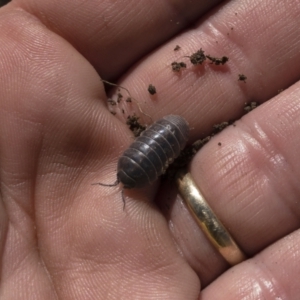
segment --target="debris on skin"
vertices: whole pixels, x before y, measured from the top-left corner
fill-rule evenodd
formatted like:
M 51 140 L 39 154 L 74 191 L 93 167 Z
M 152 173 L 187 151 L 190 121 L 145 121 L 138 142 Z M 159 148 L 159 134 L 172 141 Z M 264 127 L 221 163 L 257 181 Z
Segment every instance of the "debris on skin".
M 259 105 L 258 103 L 253 101 L 254 102 L 246 103 L 245 102 L 244 111 L 247 113 L 251 111 L 256 108 L 257 108 L 258 104 Z
M 246 83 L 247 77 L 243 74 L 238 74 L 238 80 L 240 81 L 244 81 L 242 82 Z
M 211 63 L 212 64 L 219 65 L 223 65 L 229 61 L 229 58 L 226 56 L 219 57 L 215 57 L 210 55 L 205 55 L 205 52 L 201 47 L 200 50 L 199 50 L 191 55 L 192 56 L 187 56 L 185 57 L 189 57 L 192 64 L 195 65 L 202 65 L 206 60 L 207 58 Z
M 152 120 L 152 117 L 148 114 L 144 112 L 143 111 L 138 101 L 132 97 L 128 89 L 119 85 L 116 84 L 108 81 L 106 80 L 100 79 L 102 82 L 111 86 L 117 87 L 118 88 L 118 92 L 121 89 L 125 90 L 128 94 L 129 95 L 126 100 L 126 102 L 134 102 L 138 107 L 141 113 L 148 117 Z M 119 92 L 118 93 L 118 97 L 117 102 L 119 103 L 123 97 L 123 95 Z M 116 103 L 114 100 L 110 99 L 108 99 L 108 103 L 112 105 L 116 105 Z M 155 87 L 154 88 L 155 90 Z
M 182 48 L 178 45 L 176 45 L 176 48 L 175 46 L 174 51 L 177 51 L 181 49 Z
M 186 64 L 183 62 L 174 62 L 170 65 L 172 66 L 172 70 L 175 72 L 179 72 L 182 70 L 180 69 L 186 68 Z
M 123 97 L 123 95 L 119 92 L 117 95 L 117 103 L 120 103 Z
M 217 124 L 213 125 L 213 130 L 215 131 L 211 134 L 214 135 L 215 135 L 215 134 L 220 132 L 226 128 L 229 124 L 229 122 L 224 122 Z
M 201 47 L 200 50 L 199 50 L 190 56 L 189 55 L 190 60 L 193 65 L 199 65 L 200 63 L 200 65 L 206 60 L 206 56 L 203 51 Z
M 147 127 L 143 125 L 138 121 L 139 119 L 139 117 L 134 114 L 135 115 L 130 116 L 130 114 L 127 118 L 126 124 L 130 127 L 129 128 L 133 133 L 135 137 L 138 137 L 146 128 Z
M 115 106 L 116 105 L 116 101 L 112 100 L 114 99 L 109 98 L 107 101 L 110 105 Z
M 205 55 L 207 56 L 205 57 L 211 61 L 211 64 L 220 65 L 224 65 L 227 61 L 228 63 L 229 58 L 226 56 L 220 57 L 222 58 L 213 57 L 209 55 Z
M 155 86 L 154 86 L 151 84 L 149 84 L 148 88 L 148 92 L 152 95 L 156 94 L 156 90 Z

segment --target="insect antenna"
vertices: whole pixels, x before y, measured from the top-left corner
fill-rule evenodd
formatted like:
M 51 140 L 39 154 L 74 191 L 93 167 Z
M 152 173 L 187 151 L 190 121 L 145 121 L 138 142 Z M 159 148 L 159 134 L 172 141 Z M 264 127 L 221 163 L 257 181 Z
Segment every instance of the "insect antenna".
M 99 185 L 103 186 L 112 187 L 117 186 L 120 182 L 119 180 L 115 180 L 117 181 L 112 184 L 96 183 L 92 183 L 92 185 Z M 123 203 L 123 212 L 125 209 L 125 203 L 124 190 L 124 186 L 121 191 L 121 195 Z

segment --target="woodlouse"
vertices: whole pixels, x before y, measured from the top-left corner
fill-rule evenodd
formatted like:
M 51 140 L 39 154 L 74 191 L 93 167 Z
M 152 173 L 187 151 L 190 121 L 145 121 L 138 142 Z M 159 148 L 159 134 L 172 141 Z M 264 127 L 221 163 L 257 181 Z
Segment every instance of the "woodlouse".
M 105 186 L 115 186 L 120 183 L 122 183 L 124 189 L 140 188 L 152 183 L 158 179 L 158 177 L 164 173 L 168 167 L 180 153 L 187 143 L 189 131 L 189 127 L 187 121 L 179 115 L 168 115 L 154 123 L 141 133 L 129 147 L 124 152 L 118 161 L 117 178 L 116 183 L 110 184 L 96 183 Z

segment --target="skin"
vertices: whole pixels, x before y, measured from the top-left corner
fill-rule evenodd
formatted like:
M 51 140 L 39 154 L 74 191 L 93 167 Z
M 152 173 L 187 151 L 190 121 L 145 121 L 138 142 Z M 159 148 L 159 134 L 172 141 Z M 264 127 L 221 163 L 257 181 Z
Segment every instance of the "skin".
M 234 1 L 220 2 L 214 8 L 212 1 L 115 1 L 17 0 L 0 9 L 1 70 L 0 125 L 0 207 L 1 299 L 233 299 L 299 299 L 300 221 L 299 155 L 300 100 L 300 4 L 298 0 Z M 91 186 L 96 182 L 114 183 L 117 159 L 132 140 L 132 134 L 125 124 L 126 116 L 136 111 L 142 122 L 152 123 L 148 117 L 142 114 L 134 103 L 121 102 L 114 117 L 108 110 L 106 92 L 99 76 L 128 88 L 143 110 L 155 120 L 169 114 L 178 114 L 186 118 L 191 127 L 190 142 L 207 135 L 214 124 L 233 119 L 239 120 L 211 140 L 194 158 L 190 165 L 192 176 L 211 206 L 249 259 L 234 267 L 228 266 L 197 226 L 174 188 L 168 184 L 151 186 L 141 190 L 125 190 L 126 206 L 124 211 L 119 187 Z M 229 61 L 223 66 L 215 66 L 208 63 L 193 67 L 185 57 L 200 49 L 215 57 L 229 56 Z M 171 63 L 175 60 L 187 62 L 187 69 L 178 74 L 171 71 Z M 262 105 L 243 117 L 244 103 L 255 100 Z M 151 97 L 147 90 L 149 82 L 156 86 L 157 94 Z M 247 83 L 237 81 L 240 73 L 247 75 Z M 181 50 L 174 52 L 175 45 L 181 45 Z

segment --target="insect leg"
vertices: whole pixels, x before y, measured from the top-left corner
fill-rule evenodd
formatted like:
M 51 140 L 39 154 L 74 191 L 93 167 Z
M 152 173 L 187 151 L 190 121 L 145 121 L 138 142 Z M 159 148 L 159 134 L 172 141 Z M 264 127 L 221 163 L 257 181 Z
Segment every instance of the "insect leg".
M 92 185 L 98 185 L 111 187 L 116 186 L 119 184 L 119 180 L 117 179 L 113 184 L 109 184 L 99 183 L 92 183 Z
M 122 188 L 121 192 L 123 204 L 123 212 L 125 209 L 125 201 L 124 192 L 124 188 Z

